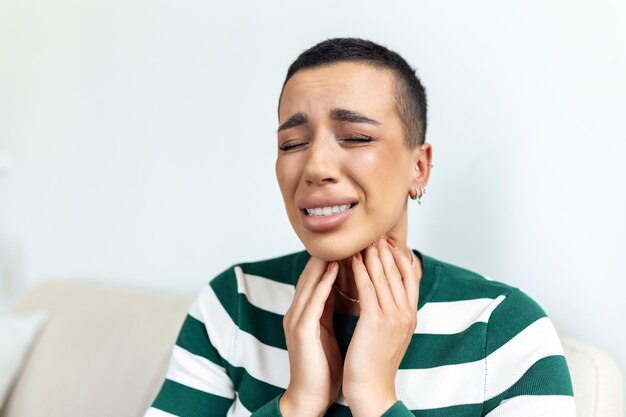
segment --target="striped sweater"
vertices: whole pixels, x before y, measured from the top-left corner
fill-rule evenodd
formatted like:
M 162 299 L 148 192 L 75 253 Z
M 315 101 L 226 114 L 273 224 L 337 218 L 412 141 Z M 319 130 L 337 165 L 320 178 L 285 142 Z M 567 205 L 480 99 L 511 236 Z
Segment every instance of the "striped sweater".
M 575 406 L 570 376 L 562 346 L 551 320 L 536 302 L 519 289 L 415 251 L 423 263 L 418 305 L 418 324 L 397 372 L 395 383 L 398 401 L 384 413 L 382 417 L 480 417 L 575 416 Z M 295 285 L 310 256 L 308 252 L 303 251 L 261 261 L 235 264 L 212 279 L 199 294 L 190 308 L 174 346 L 165 381 L 144 417 L 255 416 L 282 417 L 277 403 L 289 383 L 290 371 L 282 320 L 294 297 Z M 359 317 L 335 313 L 333 317 L 335 332 L 344 358 Z M 324 414 L 330 416 L 352 416 L 342 393 Z

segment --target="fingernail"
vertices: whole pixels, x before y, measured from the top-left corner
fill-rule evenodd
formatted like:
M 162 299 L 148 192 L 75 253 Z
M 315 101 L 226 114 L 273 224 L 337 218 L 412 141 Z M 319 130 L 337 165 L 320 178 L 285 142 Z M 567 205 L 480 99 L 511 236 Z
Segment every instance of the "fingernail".
M 388 243 L 395 249 L 399 248 L 398 247 L 397 243 L 392 238 L 388 237 L 387 240 Z
M 327 267 L 327 271 L 332 271 L 334 268 L 337 262 L 333 261 L 329 262 L 329 263 Z
M 361 252 L 358 252 L 354 255 L 359 262 L 362 262 L 362 257 L 360 253 Z

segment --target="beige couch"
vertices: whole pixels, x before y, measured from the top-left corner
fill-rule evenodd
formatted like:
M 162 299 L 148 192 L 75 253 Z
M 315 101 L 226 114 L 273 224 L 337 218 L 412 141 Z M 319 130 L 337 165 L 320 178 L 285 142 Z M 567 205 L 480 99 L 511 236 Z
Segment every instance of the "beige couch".
M 172 346 L 192 298 L 61 281 L 51 281 L 37 287 L 24 296 L 13 308 L 13 312 L 25 312 L 45 308 L 50 314 L 50 318 L 37 340 L 17 381 L 10 394 L 2 417 L 105 417 L 140 417 L 156 395 L 164 378 Z M 623 379 L 615 361 L 606 353 L 592 346 L 566 337 L 561 337 L 572 376 L 578 413 L 578 417 L 624 417 Z

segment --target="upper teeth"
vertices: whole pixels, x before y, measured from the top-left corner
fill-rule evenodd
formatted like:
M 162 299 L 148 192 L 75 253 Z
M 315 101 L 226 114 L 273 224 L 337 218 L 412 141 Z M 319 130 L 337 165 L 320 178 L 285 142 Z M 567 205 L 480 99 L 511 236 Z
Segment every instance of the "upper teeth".
M 333 206 L 329 207 L 313 208 L 306 208 L 308 215 L 317 216 L 324 216 L 342 212 L 350 208 L 351 204 L 344 204 L 346 205 Z

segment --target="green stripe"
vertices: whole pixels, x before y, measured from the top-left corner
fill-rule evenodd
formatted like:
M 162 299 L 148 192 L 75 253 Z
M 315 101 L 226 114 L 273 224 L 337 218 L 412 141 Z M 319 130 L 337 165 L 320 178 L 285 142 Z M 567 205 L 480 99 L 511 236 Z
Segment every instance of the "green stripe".
M 302 251 L 284 255 L 279 257 L 253 262 L 239 263 L 238 266 L 240 266 L 244 273 L 261 276 L 281 283 L 294 285 L 311 255 L 306 251 Z
M 240 321 L 238 324 L 241 330 L 253 335 L 263 343 L 267 345 L 282 349 L 287 349 L 282 320 L 284 316 L 257 307 L 249 302 L 247 298 L 244 294 L 239 294 L 238 300 L 241 307 L 241 312 Z
M 400 365 L 400 369 L 421 369 L 430 368 L 438 366 L 460 364 L 482 360 L 484 359 L 484 344 L 486 328 L 487 324 L 483 322 L 477 322 L 472 325 L 460 333 L 449 335 L 423 334 L 413 334 L 410 344 L 404 357 Z
M 222 272 L 209 282 L 209 284 L 224 308 L 235 324 L 238 324 L 238 320 L 237 285 L 237 281 L 234 266 L 232 266 Z
M 420 280 L 419 287 L 418 310 L 422 308 L 427 302 L 430 302 L 432 297 L 436 291 L 436 288 L 441 266 L 435 259 L 415 249 L 411 249 L 421 261 L 423 267 L 422 276 Z
M 237 367 L 227 364 L 227 370 L 234 385 L 237 389 L 239 400 L 246 409 L 252 412 L 260 408 L 279 395 L 285 392 L 285 389 L 260 380 L 249 374 L 245 368 L 241 367 Z
M 204 324 L 190 315 L 187 315 L 181 329 L 176 341 L 176 345 L 196 355 L 203 357 L 220 366 L 224 366 L 223 361 L 217 350 L 211 342 L 209 338 Z
M 570 375 L 564 355 L 553 355 L 541 359 L 531 366 L 517 382 L 507 390 L 499 395 L 485 402 L 484 411 L 484 415 L 491 411 L 505 399 L 521 395 L 562 395 L 573 396 L 573 392 Z
M 484 359 L 485 334 L 487 324 L 483 322 L 476 322 L 460 333 L 448 335 L 428 334 L 413 334 L 405 355 L 400 364 L 399 369 L 427 369 L 439 366 L 460 364 L 477 361 Z M 336 331 L 335 332 L 344 360 L 353 332 Z M 335 327 L 338 321 L 344 320 L 346 316 L 336 319 Z
M 278 396 L 273 399 L 264 405 L 260 408 L 254 410 L 254 417 L 275 417 L 281 415 L 279 404 L 281 396 Z
M 546 316 L 545 312 L 541 308 L 538 304 L 527 295 L 518 289 L 514 287 L 506 296 L 506 298 L 496 307 L 492 313 L 488 324 L 486 350 L 485 355 L 487 356 L 501 347 L 535 321 Z
M 470 300 L 480 298 L 490 298 L 494 299 L 501 295 L 505 294 L 512 288 L 508 285 L 497 281 L 489 281 L 483 276 L 466 269 L 439 261 L 436 261 L 441 267 L 437 276 L 436 289 L 429 301 L 432 302 L 444 302 Z
M 158 395 L 154 401 L 152 407 L 180 417 L 206 417 L 209 413 L 212 415 L 225 415 L 233 401 L 233 399 L 226 398 L 201 391 L 170 380 L 166 379 Z
M 250 375 L 245 368 L 228 365 L 228 372 L 237 390 L 240 402 L 250 411 L 256 410 L 286 390 L 284 389 L 257 379 Z
M 424 417 L 473 417 L 480 416 L 480 411 L 482 408 L 482 404 L 464 404 L 462 405 L 458 405 L 433 409 L 420 410 L 418 411 L 411 410 L 415 416 Z

